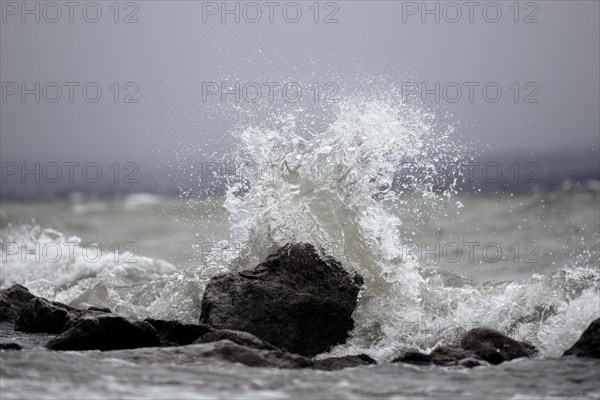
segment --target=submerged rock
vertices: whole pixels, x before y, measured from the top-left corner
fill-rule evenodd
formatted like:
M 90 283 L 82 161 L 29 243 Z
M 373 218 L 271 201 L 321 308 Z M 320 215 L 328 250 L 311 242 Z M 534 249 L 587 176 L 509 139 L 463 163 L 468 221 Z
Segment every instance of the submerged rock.
M 108 314 L 82 317 L 74 321 L 69 325 L 67 330 L 47 343 L 46 347 L 53 350 L 107 350 L 130 349 L 145 347 L 156 347 L 162 345 L 159 336 L 153 326 L 147 322 L 131 322 L 122 317 Z
M 13 351 L 18 351 L 22 350 L 22 346 L 16 343 L 0 343 L 0 351 L 12 350 Z
M 443 346 L 435 349 L 430 353 L 426 354 L 414 351 L 408 352 L 392 361 L 393 362 L 399 362 L 417 365 L 459 366 L 470 368 L 481 365 L 482 361 L 475 354 L 457 346 Z
M 417 365 L 428 365 L 433 364 L 433 357 L 428 354 L 417 352 L 419 351 L 408 351 L 402 355 L 392 360 L 392 363 L 407 363 Z
M 291 354 L 281 350 L 275 350 L 257 349 L 244 346 L 234 343 L 228 340 L 222 340 L 217 342 L 201 344 L 199 346 L 204 346 L 201 351 L 202 355 L 206 357 L 215 357 L 227 361 L 240 363 L 248 366 L 255 367 L 292 368 L 292 369 L 309 368 L 313 366 L 313 362 L 309 359 L 296 354 Z
M 265 350 L 282 350 L 272 345 L 261 340 L 255 336 L 247 332 L 231 330 L 214 330 L 205 334 L 195 341 L 194 344 L 209 343 L 224 340 L 228 340 L 236 344 L 254 349 Z
M 27 288 L 19 284 L 15 284 L 9 288 L 0 290 L 0 322 L 13 322 L 17 319 L 22 308 L 33 299 L 37 297 L 31 294 Z
M 412 351 L 406 353 L 392 361 L 420 365 L 461 366 L 469 368 L 481 365 L 486 363 L 497 364 L 517 358 L 534 356 L 537 352 L 534 346 L 527 343 L 517 341 L 492 329 L 484 328 L 475 328 L 468 332 L 462 339 L 459 346 L 444 346 L 434 349 L 431 353 L 427 354 Z
M 568 356 L 572 355 L 578 357 L 600 358 L 600 318 L 598 318 L 589 325 L 575 344 L 564 353 L 563 356 Z
M 314 361 L 314 368 L 319 369 L 326 370 L 330 371 L 362 366 L 371 365 L 377 364 L 377 362 L 373 359 L 367 355 L 363 354 L 353 355 L 338 357 L 333 357 L 317 360 Z
M 164 346 L 168 346 L 187 345 L 192 343 L 202 336 L 214 330 L 214 328 L 204 324 L 187 324 L 176 321 L 172 321 L 151 319 L 144 320 L 153 326 L 157 332 Z
M 142 359 L 146 363 L 164 365 L 183 365 L 198 362 L 203 359 L 211 359 L 243 364 L 252 367 L 281 368 L 293 369 L 313 367 L 313 363 L 310 359 L 297 355 L 284 352 L 280 350 L 264 350 L 254 349 L 236 344 L 228 340 L 214 342 L 175 347 L 143 348 L 132 350 L 119 350 L 98 354 L 90 354 L 90 357 L 101 359 L 108 358 L 116 358 L 135 362 Z M 201 378 L 211 379 L 207 376 Z
M 354 324 L 351 316 L 355 308 L 359 291 L 363 281 L 362 276 L 349 274 L 336 260 L 323 260 L 311 244 L 294 244 L 285 246 L 253 269 L 214 277 L 208 284 L 202 300 L 200 322 L 208 324 L 218 329 L 229 329 L 248 332 L 269 343 L 288 351 L 306 356 L 313 356 L 323 352 L 335 345 L 345 342 Z
M 486 328 L 475 328 L 468 332 L 461 341 L 461 347 L 472 352 L 480 358 L 492 364 L 497 364 L 517 358 L 534 356 L 537 352 L 535 347 L 527 343 L 517 341 L 492 329 Z

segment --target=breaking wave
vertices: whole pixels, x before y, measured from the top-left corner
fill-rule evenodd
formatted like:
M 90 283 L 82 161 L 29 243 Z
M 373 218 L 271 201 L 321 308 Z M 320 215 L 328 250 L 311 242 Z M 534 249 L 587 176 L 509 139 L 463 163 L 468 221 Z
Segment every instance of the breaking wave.
M 216 274 L 255 265 L 270 250 L 291 242 L 310 242 L 325 255 L 337 258 L 349 269 L 360 273 L 366 279 L 354 316 L 355 328 L 348 343 L 333 349 L 330 354 L 339 355 L 363 352 L 383 361 L 407 349 L 429 350 L 439 344 L 452 342 L 473 326 L 490 326 L 521 340 L 527 340 L 541 348 L 543 355 L 557 356 L 576 339 L 591 320 L 600 317 L 600 272 L 583 257 L 553 272 L 533 276 L 526 281 L 474 283 L 449 271 L 422 266 L 415 255 L 405 251 L 400 228 L 404 219 L 417 220 L 426 218 L 435 210 L 451 202 L 461 175 L 453 166 L 469 157 L 469 150 L 455 143 L 452 127 L 437 121 L 434 113 L 401 102 L 375 101 L 348 101 L 340 103 L 333 121 L 326 128 L 315 131 L 304 129 L 303 112 L 292 112 L 272 118 L 265 123 L 239 129 L 233 134 L 239 144 L 229 156 L 249 173 L 230 182 L 223 205 L 229 214 L 230 236 L 223 241 L 242 245 L 240 255 L 226 264 L 214 253 L 203 266 L 178 267 L 166 261 L 135 255 L 137 262 L 129 262 L 108 252 L 91 262 L 83 255 L 81 239 L 35 225 L 4 228 L 0 240 L 2 244 L 0 286 L 5 287 L 15 282 L 24 284 L 37 295 L 81 307 L 93 306 L 106 307 L 128 317 L 152 317 L 197 322 L 203 290 L 210 277 Z M 19 252 L 8 251 L 7 243 L 23 243 L 28 249 L 38 243 L 57 243 L 75 252 L 62 251 L 59 258 L 46 262 L 29 258 L 23 261 Z

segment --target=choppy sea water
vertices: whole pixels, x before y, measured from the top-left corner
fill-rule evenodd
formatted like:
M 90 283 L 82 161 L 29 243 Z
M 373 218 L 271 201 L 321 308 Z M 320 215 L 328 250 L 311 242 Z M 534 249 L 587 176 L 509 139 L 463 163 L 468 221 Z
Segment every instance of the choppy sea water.
M 452 128 L 435 126 L 430 115 L 418 110 L 400 110 L 376 103 L 360 107 L 343 107 L 337 119 L 323 132 L 308 137 L 297 132 L 293 115 L 278 118 L 271 126 L 246 127 L 234 133 L 240 145 L 229 157 L 239 163 L 274 166 L 267 179 L 230 181 L 226 196 L 166 198 L 141 194 L 107 200 L 72 195 L 71 199 L 30 203 L 2 203 L 0 210 L 0 239 L 2 243 L 0 288 L 21 282 L 36 295 L 80 307 L 106 307 L 128 318 L 164 318 L 197 323 L 204 286 L 213 275 L 253 266 L 272 249 L 291 241 L 312 243 L 324 253 L 340 260 L 347 269 L 359 272 L 366 280 L 353 317 L 356 323 L 348 343 L 333 348 L 328 355 L 367 353 L 383 365 L 334 372 L 281 370 L 252 368 L 194 357 L 194 347 L 174 349 L 143 349 L 115 352 L 54 353 L 42 350 L 43 339 L 2 330 L 2 340 L 29 343 L 22 353 L 3 352 L 0 356 L 2 398 L 214 398 L 325 397 L 329 398 L 426 397 L 449 398 L 598 398 L 600 394 L 600 362 L 557 359 L 600 314 L 600 217 L 598 192 L 529 193 L 459 193 L 452 181 L 435 184 L 435 166 L 451 165 L 465 156 L 462 149 L 451 141 Z M 534 360 L 518 360 L 498 366 L 471 369 L 420 368 L 385 363 L 406 350 L 429 351 L 438 345 L 456 342 L 466 330 L 476 326 L 493 327 L 519 340 L 529 341 L 541 350 Z M 429 168 L 408 171 L 399 184 L 393 181 L 399 165 L 408 159 Z
M 309 370 L 286 370 L 255 368 L 208 359 L 193 359 L 195 345 L 184 348 L 161 349 L 108 352 L 60 353 L 38 350 L 2 354 L 2 399 L 81 399 L 136 398 L 183 399 L 228 398 L 245 399 L 294 398 L 309 399 L 321 398 L 342 399 L 388 398 L 489 399 L 565 399 L 574 398 L 597 399 L 599 393 L 598 372 L 600 362 L 580 359 L 562 360 L 553 359 L 517 360 L 502 365 L 468 370 L 436 368 L 421 368 L 396 364 L 379 365 L 332 372 Z
M 516 360 L 503 365 L 466 370 L 447 368 L 426 368 L 389 364 L 334 372 L 277 370 L 247 367 L 214 360 L 193 357 L 193 348 L 187 349 L 190 357 L 177 357 L 177 349 L 144 349 L 121 352 L 52 353 L 43 349 L 44 335 L 36 341 L 5 330 L 1 340 L 28 343 L 29 351 L 1 353 L 0 363 L 2 398 L 222 398 L 400 398 L 404 397 L 461 398 L 596 398 L 600 395 L 600 361 L 557 359 L 579 336 L 590 321 L 599 316 L 598 279 L 597 194 L 558 193 L 514 196 L 463 195 L 453 198 L 463 204 L 458 215 L 454 203 L 420 224 L 407 249 L 417 253 L 425 275 L 440 274 L 431 281 L 437 289 L 426 294 L 437 300 L 445 291 L 469 293 L 463 304 L 427 304 L 431 325 L 402 322 L 387 341 L 366 343 L 366 338 L 354 338 L 349 346 L 337 347 L 332 354 L 350 354 L 365 350 L 383 362 L 409 348 L 429 349 L 439 343 L 451 341 L 465 329 L 482 324 L 493 325 L 518 338 L 519 333 L 542 349 L 541 356 L 533 360 Z M 117 200 L 63 201 L 41 204 L 2 204 L 2 240 L 30 246 L 80 239 L 82 243 L 97 242 L 104 251 L 101 260 L 88 263 L 80 252 L 74 250 L 72 263 L 67 253 L 54 263 L 50 253 L 36 262 L 34 254 L 28 254 L 24 262 L 12 255 L 2 261 L 2 288 L 19 281 L 37 294 L 78 306 L 106 306 L 128 317 L 158 317 L 197 322 L 202 291 L 206 280 L 201 271 L 210 269 L 208 253 L 227 233 L 228 214 L 222 206 L 223 198 L 208 199 L 204 207 L 199 200 L 192 208 L 187 200 L 156 199 L 134 203 L 132 198 Z M 536 243 L 539 249 L 529 262 L 514 257 L 514 251 L 498 262 L 493 254 L 473 251 L 473 262 L 465 248 L 458 262 L 456 254 L 434 253 L 436 244 L 474 242 L 499 244 L 503 251 L 516 243 Z M 130 241 L 138 245 L 135 254 L 114 252 L 114 244 L 124 245 Z M 451 306 L 472 314 L 455 316 L 457 322 L 453 324 L 446 319 Z M 202 215 L 210 215 L 211 231 L 199 229 Z M 430 253 L 419 251 L 422 242 Z M 419 334 L 419 328 L 436 332 Z M 408 220 L 403 229 L 410 230 Z

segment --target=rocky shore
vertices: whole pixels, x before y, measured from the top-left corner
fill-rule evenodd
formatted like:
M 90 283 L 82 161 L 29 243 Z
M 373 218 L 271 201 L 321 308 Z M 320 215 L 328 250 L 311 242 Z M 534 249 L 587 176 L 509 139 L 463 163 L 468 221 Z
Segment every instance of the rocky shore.
M 157 347 L 194 346 L 196 357 L 210 357 L 251 366 L 283 368 L 309 368 L 332 370 L 376 364 L 375 360 L 364 354 L 318 359 L 314 357 L 347 340 L 354 325 L 352 317 L 363 281 L 361 275 L 349 273 L 334 259 L 322 258 L 312 245 L 295 244 L 283 247 L 253 269 L 216 276 L 208 283 L 202 302 L 199 323 L 193 324 L 153 319 L 131 321 L 113 313 L 109 309 L 91 308 L 83 310 L 35 296 L 26 288 L 18 284 L 0 291 L 0 323 L 3 329 L 36 334 L 47 334 L 44 347 L 57 351 L 75 351 L 94 350 L 109 351 Z M 499 332 L 482 327 L 470 330 L 457 344 L 437 348 L 428 354 L 412 351 L 397 356 L 392 362 L 419 365 L 455 366 L 468 368 L 484 365 L 494 365 L 518 358 L 535 356 L 538 352 L 531 344 L 513 340 Z M 596 319 L 585 331 L 580 338 L 563 356 L 600 358 L 600 319 Z M 0 343 L 0 351 L 19 351 L 23 343 Z

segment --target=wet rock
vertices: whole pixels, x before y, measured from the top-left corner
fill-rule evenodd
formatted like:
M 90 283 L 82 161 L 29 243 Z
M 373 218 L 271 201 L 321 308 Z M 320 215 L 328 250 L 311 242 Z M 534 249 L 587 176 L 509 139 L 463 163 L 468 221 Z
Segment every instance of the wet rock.
M 468 332 L 463 338 L 460 343 L 462 348 L 473 353 L 478 357 L 492 364 L 497 364 L 517 358 L 534 356 L 537 352 L 534 346 L 527 343 L 517 341 L 492 329 L 484 328 L 475 328 Z
M 222 340 L 215 342 L 173 347 L 143 348 L 132 350 L 118 350 L 107 353 L 97 353 L 88 355 L 96 359 L 115 358 L 131 361 L 144 360 L 145 363 L 165 365 L 170 364 L 181 365 L 195 363 L 204 358 L 244 364 L 248 366 L 257 367 L 286 368 L 310 368 L 313 364 L 310 359 L 278 350 L 258 350 L 239 345 L 227 340 Z
M 18 313 L 12 308 L 10 303 L 0 297 L 0 322 L 14 322 L 18 316 Z
M 357 355 L 352 355 L 340 357 L 333 357 L 317 360 L 314 361 L 314 368 L 319 369 L 332 371 L 341 369 L 348 368 L 377 364 L 377 362 L 373 359 L 367 355 L 363 354 Z
M 472 368 L 483 365 L 489 365 L 488 363 L 477 358 L 467 358 L 465 359 L 459 360 L 458 365 L 467 368 Z
M 482 363 L 480 359 L 473 353 L 457 346 L 443 346 L 435 349 L 429 354 L 411 351 L 406 353 L 400 357 L 396 358 L 391 362 L 399 362 L 417 365 L 459 366 L 463 366 L 469 368 L 481 365 Z
M 61 303 L 41 298 L 35 297 L 20 310 L 19 315 L 15 323 L 15 330 L 24 332 L 35 333 L 60 333 L 67 329 L 70 323 L 78 318 L 88 315 L 102 315 L 106 313 L 105 311 L 97 311 L 89 309 L 85 310 L 77 309 Z
M 600 358 L 600 318 L 598 318 L 589 325 L 575 344 L 562 355 L 564 356 L 568 356 L 572 355 L 578 357 Z
M 48 342 L 46 347 L 53 350 L 108 350 L 129 349 L 160 346 L 161 342 L 157 332 L 152 325 L 145 321 L 131 322 L 119 316 L 110 314 L 82 317 L 72 322 L 66 331 Z
M 433 364 L 433 358 L 428 354 L 421 353 L 416 351 L 410 351 L 403 354 L 403 355 L 392 360 L 392 363 L 405 363 L 417 365 L 429 365 Z
M 431 353 L 427 354 L 411 351 L 391 361 L 420 365 L 459 366 L 470 368 L 488 363 L 497 364 L 517 358 L 534 356 L 537 352 L 534 346 L 527 343 L 517 341 L 494 330 L 486 328 L 475 328 L 468 332 L 462 339 L 459 346 L 444 346 L 434 349 Z
M 16 284 L 7 289 L 0 290 L 0 322 L 14 323 L 14 329 L 18 331 L 33 333 L 61 333 L 69 322 L 84 315 L 94 315 L 107 310 L 91 308 L 87 310 L 79 310 L 64 304 L 37 297 L 29 292 L 27 288 L 18 284 Z
M 178 321 L 171 321 L 152 319 L 146 319 L 145 321 L 152 325 L 157 332 L 164 346 L 188 345 L 192 343 L 200 337 L 214 330 L 213 328 L 208 325 L 202 324 L 198 325 L 194 324 L 185 324 Z
M 476 354 L 457 346 L 443 346 L 435 349 L 430 353 L 433 363 L 437 365 L 444 365 L 448 366 L 455 365 L 462 365 L 466 367 L 472 367 L 481 365 Z
M 19 344 L 15 343 L 0 343 L 0 351 L 8 351 L 6 350 L 18 351 L 22 350 L 22 348 Z
M 13 322 L 17 319 L 22 308 L 31 300 L 36 297 L 30 293 L 28 289 L 21 285 L 15 284 L 9 288 L 0 290 L 0 322 Z
M 213 331 L 205 334 L 195 341 L 194 344 L 207 343 L 224 340 L 228 340 L 236 344 L 254 349 L 265 350 L 282 350 L 272 345 L 261 340 L 255 336 L 247 332 L 231 330 L 213 330 Z
M 291 354 L 281 350 L 261 350 L 239 345 L 228 340 L 199 345 L 204 346 L 201 352 L 204 357 L 215 357 L 227 361 L 240 363 L 248 366 L 255 367 L 289 368 L 294 369 L 305 368 L 309 368 L 313 366 L 313 362 L 309 359 L 295 354 Z
M 58 333 L 62 332 L 66 324 L 74 317 L 79 316 L 74 308 L 65 305 L 57 302 L 52 302 L 42 298 L 34 298 L 21 309 L 18 317 L 15 323 L 15 330 L 19 331 L 35 333 Z
M 362 277 L 347 273 L 337 261 L 321 259 L 313 246 L 306 244 L 294 244 L 285 246 L 253 269 L 214 277 L 208 284 L 202 301 L 200 321 L 219 329 L 229 329 L 248 332 L 263 340 L 287 351 L 307 356 L 313 356 L 323 352 L 335 345 L 345 342 L 354 323 L 351 317 L 356 305 L 357 296 L 363 281 Z

